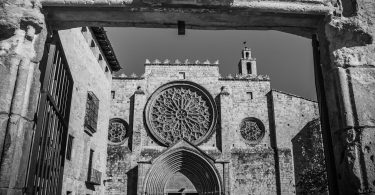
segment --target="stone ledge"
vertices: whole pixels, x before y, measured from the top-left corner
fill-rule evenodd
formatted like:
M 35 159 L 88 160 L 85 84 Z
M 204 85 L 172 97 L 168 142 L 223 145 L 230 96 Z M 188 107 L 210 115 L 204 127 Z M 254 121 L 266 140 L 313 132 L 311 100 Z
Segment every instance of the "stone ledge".
M 328 1 L 315 0 L 307 1 L 290 1 L 286 2 L 276 1 L 249 1 L 237 0 L 233 2 L 227 1 L 219 1 L 207 0 L 198 3 L 195 1 L 187 2 L 183 3 L 172 0 L 157 1 L 153 0 L 143 0 L 137 4 L 132 0 L 109 0 L 105 1 L 99 0 L 90 1 L 80 0 L 41 0 L 43 7 L 49 6 L 54 7 L 58 6 L 71 7 L 115 7 L 113 8 L 122 7 L 152 7 L 154 9 L 159 7 L 162 8 L 173 7 L 188 8 L 213 9 L 222 10 L 223 8 L 230 9 L 247 9 L 250 11 L 266 12 L 285 13 L 296 13 L 305 14 L 324 15 L 330 13 L 334 8 L 330 6 Z

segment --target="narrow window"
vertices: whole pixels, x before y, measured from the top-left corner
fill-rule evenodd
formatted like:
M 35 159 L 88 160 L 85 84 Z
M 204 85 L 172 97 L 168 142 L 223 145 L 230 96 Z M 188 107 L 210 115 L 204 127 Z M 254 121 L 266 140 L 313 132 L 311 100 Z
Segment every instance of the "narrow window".
M 91 163 L 93 162 L 94 150 L 90 149 L 89 163 L 88 166 L 88 176 L 87 181 L 91 181 L 92 171 L 93 164 Z
M 247 62 L 247 72 L 248 74 L 252 74 L 251 67 L 251 62 Z
M 179 79 L 185 79 L 185 72 L 179 72 Z
M 104 60 L 103 59 L 103 58 L 101 54 L 99 54 L 98 61 Z
M 88 92 L 86 106 L 85 125 L 85 131 L 89 133 L 89 135 L 91 135 L 97 131 L 98 110 L 99 106 L 99 101 L 98 99 L 92 91 Z M 87 128 L 90 131 L 86 131 Z
M 249 57 L 249 52 L 246 52 L 245 55 L 246 55 L 246 59 L 250 58 Z
M 178 35 L 185 35 L 185 22 L 183 21 L 178 21 Z
M 251 92 L 246 92 L 248 96 L 252 101 L 253 98 L 253 93 Z
M 67 160 L 71 160 L 72 151 L 73 141 L 74 137 L 71 135 L 69 135 L 68 140 L 67 150 L 66 157 Z
M 109 70 L 107 66 L 105 68 L 105 72 L 108 72 Z
M 112 99 L 115 99 L 115 91 L 111 91 L 111 95 Z

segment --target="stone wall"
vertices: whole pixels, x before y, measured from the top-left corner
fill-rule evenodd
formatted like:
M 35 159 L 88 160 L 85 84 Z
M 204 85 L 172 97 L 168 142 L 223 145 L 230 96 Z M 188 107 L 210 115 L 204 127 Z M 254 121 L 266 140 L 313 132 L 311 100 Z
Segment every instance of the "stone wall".
M 295 193 L 295 172 L 294 167 L 302 166 L 300 161 L 294 162 L 293 151 L 294 146 L 292 140 L 294 138 L 301 132 L 308 123 L 319 118 L 318 105 L 316 102 L 293 95 L 273 90 L 271 93 L 272 97 L 274 121 L 274 132 L 275 148 L 277 148 L 277 153 L 276 157 L 278 162 L 280 182 L 280 190 L 282 194 L 286 194 Z M 294 165 L 294 163 L 300 163 L 298 165 Z
M 296 190 L 297 194 L 325 194 L 328 189 L 328 184 L 326 170 L 326 166 L 324 156 L 324 151 L 323 147 L 322 138 L 321 126 L 320 121 L 317 119 L 309 122 L 306 125 L 292 140 L 293 150 L 294 165 L 296 186 Z
M 82 34 L 81 28 L 65 30 L 59 31 L 60 40 L 71 72 L 74 83 L 71 104 L 71 108 L 68 134 L 73 136 L 72 155 L 71 160 L 65 160 L 65 166 L 63 178 L 63 184 L 62 193 L 64 194 L 69 191 L 73 194 L 104 194 L 104 185 L 103 181 L 105 178 L 107 151 L 107 133 L 110 110 L 110 99 L 111 77 L 111 72 L 105 72 L 105 66 L 97 59 L 100 52 L 98 47 L 90 48 L 89 44 L 93 39 L 90 33 Z M 97 132 L 90 135 L 84 131 L 84 123 L 86 112 L 87 91 L 91 91 L 96 95 L 99 100 L 99 105 L 97 125 Z M 86 183 L 87 179 L 90 150 L 94 150 L 93 163 L 93 168 L 101 172 L 102 174 L 100 185 L 91 185 Z

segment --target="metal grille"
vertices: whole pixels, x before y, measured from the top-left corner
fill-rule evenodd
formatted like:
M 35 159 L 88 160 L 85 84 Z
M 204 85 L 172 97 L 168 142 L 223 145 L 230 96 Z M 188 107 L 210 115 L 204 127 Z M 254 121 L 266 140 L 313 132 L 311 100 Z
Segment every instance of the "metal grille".
M 61 194 L 62 177 L 64 168 L 65 153 L 67 137 L 68 125 L 73 82 L 63 51 L 59 42 L 55 41 L 49 45 L 48 55 L 45 66 L 44 78 L 41 90 L 36 129 L 33 140 L 29 166 L 26 194 Z
M 89 91 L 88 93 L 86 105 L 85 125 L 91 132 L 91 133 L 95 133 L 97 129 L 98 110 L 99 106 L 99 101 L 98 99 L 93 92 Z

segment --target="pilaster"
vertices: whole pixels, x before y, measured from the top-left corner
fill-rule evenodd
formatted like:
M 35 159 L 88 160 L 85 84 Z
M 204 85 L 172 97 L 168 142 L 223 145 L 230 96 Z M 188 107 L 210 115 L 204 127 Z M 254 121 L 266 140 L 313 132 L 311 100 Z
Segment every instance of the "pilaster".
M 221 142 L 222 154 L 222 158 L 230 158 L 230 154 L 232 146 L 233 140 L 233 136 L 231 136 L 231 126 L 232 116 L 233 116 L 232 112 L 233 104 L 232 99 L 230 96 L 230 91 L 227 86 L 223 86 L 219 95 L 220 95 L 220 124 Z
M 145 94 L 142 88 L 138 87 L 134 94 L 134 112 L 132 140 L 132 145 L 133 155 L 135 156 L 139 156 L 142 150 L 144 143 L 142 142 L 146 141 L 143 139 L 147 136 L 146 133 L 143 122 L 143 115 L 146 98 Z
M 24 191 L 29 155 L 35 123 L 34 118 L 36 113 L 40 87 L 39 76 L 40 78 L 39 63 L 43 54 L 46 33 L 46 28 L 43 15 L 40 10 L 41 6 L 39 1 L 27 1 L 16 0 L 14 1 L 4 1 L 0 2 L 1 11 L 0 16 L 3 19 L 0 23 L 0 91 L 0 182 L 0 194 L 20 194 Z
M 375 91 L 375 45 L 373 40 L 375 33 L 375 25 L 371 21 L 375 20 L 375 1 L 356 0 L 354 4 L 342 4 L 343 14 L 328 16 L 322 30 L 319 35 L 323 77 L 332 141 L 338 188 L 339 194 L 375 194 L 375 140 Z

